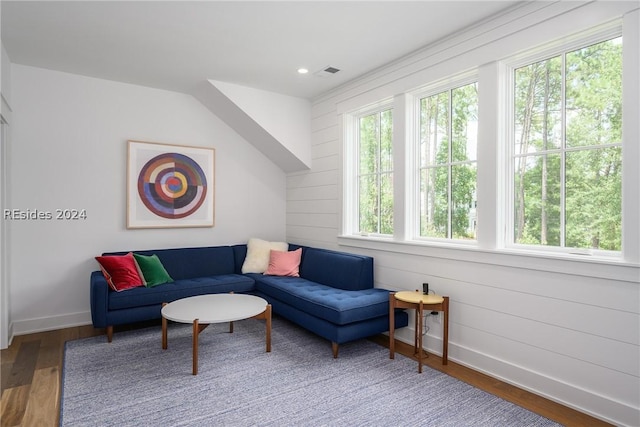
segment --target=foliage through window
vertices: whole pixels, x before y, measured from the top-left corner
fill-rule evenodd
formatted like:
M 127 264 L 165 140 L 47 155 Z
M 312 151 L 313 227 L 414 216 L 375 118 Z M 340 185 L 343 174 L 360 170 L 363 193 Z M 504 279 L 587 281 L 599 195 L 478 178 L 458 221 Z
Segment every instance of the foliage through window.
M 387 109 L 358 118 L 359 129 L 358 138 L 358 227 L 360 233 L 389 235 L 393 234 L 393 166 L 392 143 L 392 109 Z
M 514 148 L 513 153 L 514 181 L 514 243 L 573 248 L 587 248 L 616 251 L 621 251 L 622 152 L 622 38 L 616 38 L 571 51 L 514 69 Z
M 419 232 L 421 237 L 428 237 L 472 240 L 476 238 L 477 219 L 476 214 L 476 201 L 478 102 L 477 83 L 472 83 L 420 99 L 420 134 L 418 151 L 419 167 Z

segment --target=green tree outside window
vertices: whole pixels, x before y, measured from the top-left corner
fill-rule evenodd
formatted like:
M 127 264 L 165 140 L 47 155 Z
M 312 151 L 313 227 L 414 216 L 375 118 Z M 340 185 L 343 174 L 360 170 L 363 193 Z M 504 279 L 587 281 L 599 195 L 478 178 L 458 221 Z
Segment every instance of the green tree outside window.
M 514 243 L 576 248 L 588 248 L 616 251 L 621 251 L 622 113 L 622 38 L 615 38 L 534 63 L 515 70 L 514 125 Z
M 358 182 L 359 224 L 359 233 L 393 235 L 393 159 L 392 142 L 393 126 L 391 109 L 378 112 L 359 118 L 359 149 Z
M 420 99 L 419 183 L 419 202 L 420 236 L 428 237 L 472 240 L 476 238 L 477 218 L 476 214 L 477 146 L 478 102 L 477 83 L 473 83 Z

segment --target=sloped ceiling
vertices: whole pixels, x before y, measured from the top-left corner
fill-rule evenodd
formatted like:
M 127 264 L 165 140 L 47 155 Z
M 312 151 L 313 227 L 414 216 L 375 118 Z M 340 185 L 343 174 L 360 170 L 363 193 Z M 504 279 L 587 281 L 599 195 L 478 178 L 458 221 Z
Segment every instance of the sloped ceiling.
M 306 100 L 213 80 L 209 80 L 199 85 L 193 92 L 193 96 L 231 127 L 246 140 L 251 142 L 262 153 L 287 173 L 311 168 L 310 139 L 310 103 Z

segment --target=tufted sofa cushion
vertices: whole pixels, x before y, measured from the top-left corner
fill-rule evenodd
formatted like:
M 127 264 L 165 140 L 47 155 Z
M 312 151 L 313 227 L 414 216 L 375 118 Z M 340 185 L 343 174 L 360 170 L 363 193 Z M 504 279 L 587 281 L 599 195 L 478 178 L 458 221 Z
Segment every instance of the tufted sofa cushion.
M 336 324 L 342 325 L 387 315 L 389 308 L 389 291 L 381 289 L 372 288 L 354 291 L 335 288 L 297 277 L 281 277 L 265 276 L 257 274 L 250 274 L 256 281 L 256 290 L 267 296 L 273 297 L 298 309 Z
M 235 274 L 222 275 L 189 279 L 181 279 L 174 282 L 163 284 L 150 288 L 131 289 L 126 292 L 108 292 L 108 306 L 109 310 L 116 310 L 140 307 L 172 302 L 178 299 L 193 296 L 214 293 L 227 293 L 233 291 L 239 293 L 251 292 L 254 288 L 254 281 L 247 277 Z

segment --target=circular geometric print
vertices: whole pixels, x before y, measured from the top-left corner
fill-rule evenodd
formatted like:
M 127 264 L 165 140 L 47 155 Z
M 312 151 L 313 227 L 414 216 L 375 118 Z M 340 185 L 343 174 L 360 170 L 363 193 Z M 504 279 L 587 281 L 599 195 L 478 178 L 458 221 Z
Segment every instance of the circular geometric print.
M 184 218 L 194 213 L 202 204 L 206 197 L 207 181 L 202 168 L 192 159 L 187 156 L 177 153 L 166 153 L 154 157 L 145 164 L 138 177 L 138 192 L 144 205 L 153 213 L 163 218 L 174 219 Z

